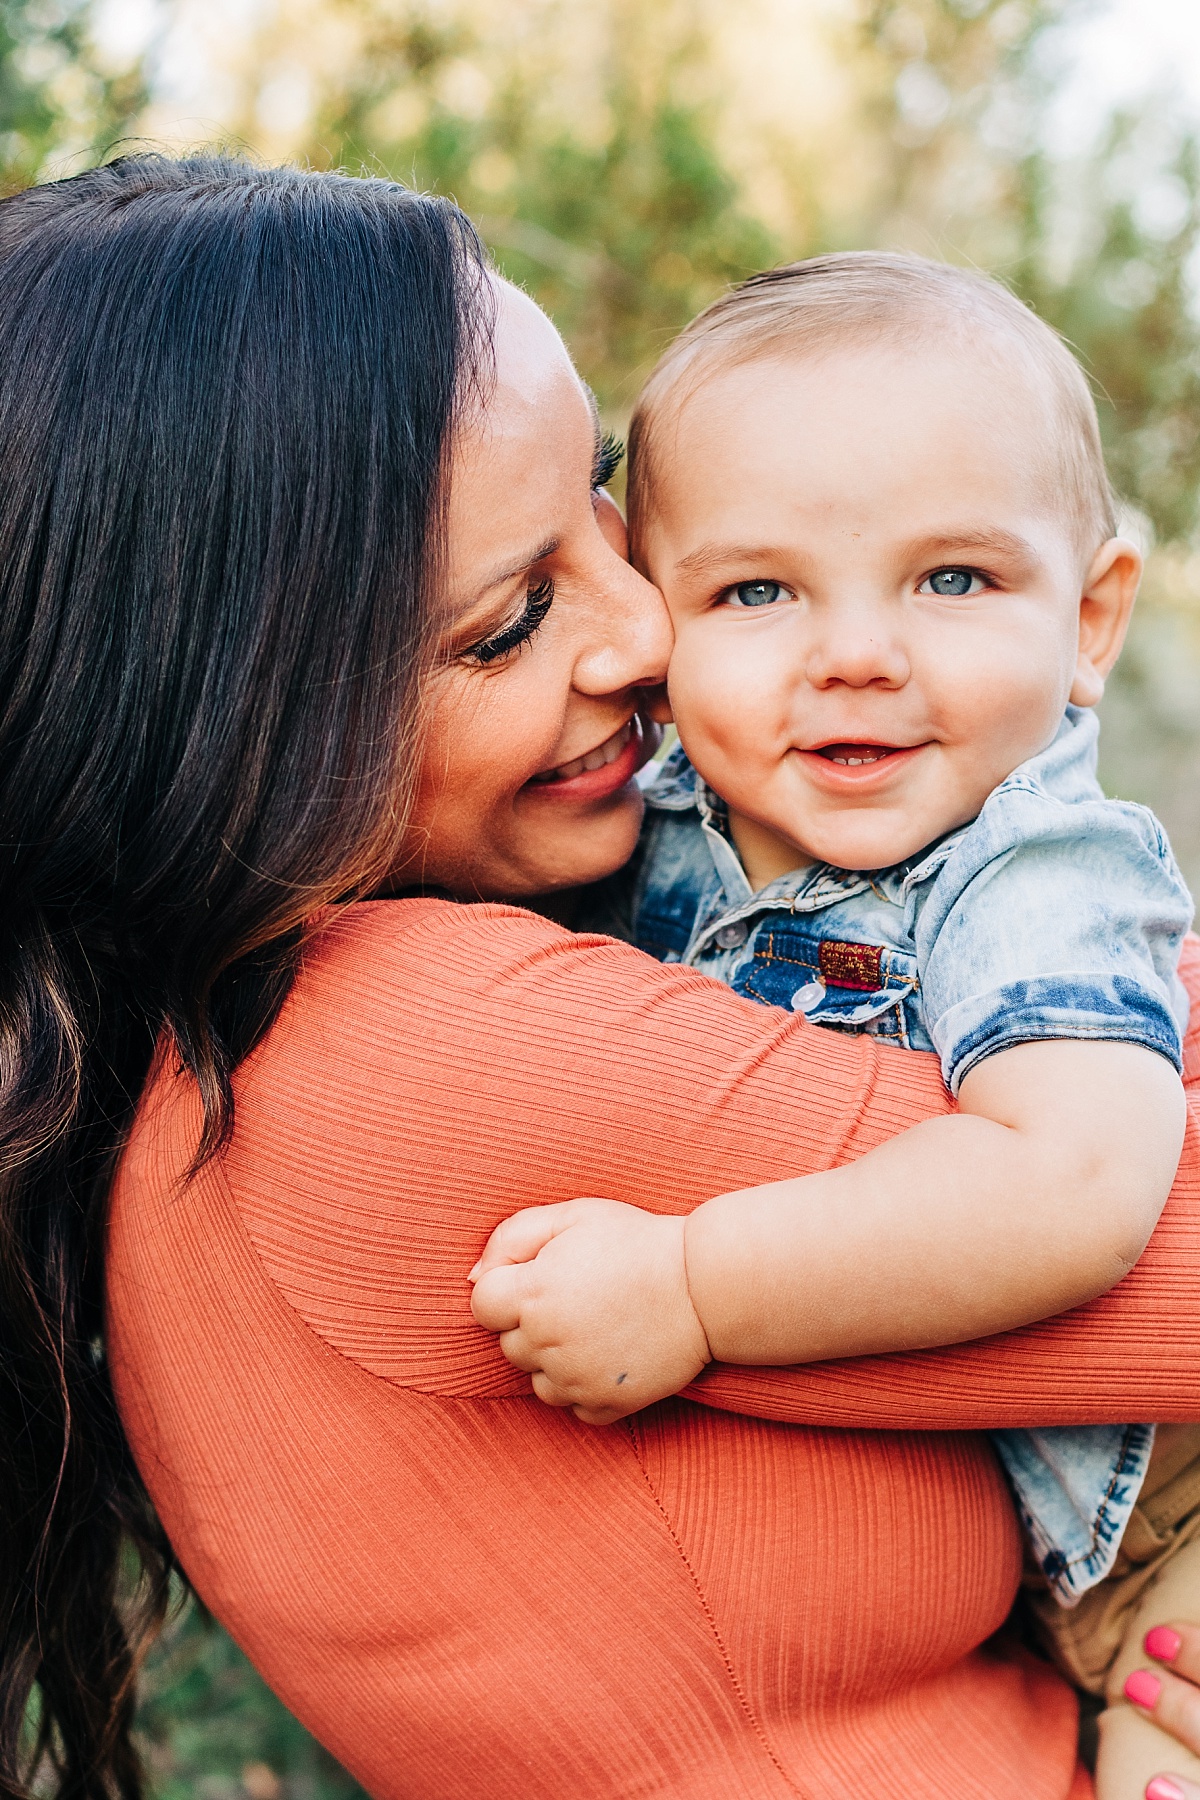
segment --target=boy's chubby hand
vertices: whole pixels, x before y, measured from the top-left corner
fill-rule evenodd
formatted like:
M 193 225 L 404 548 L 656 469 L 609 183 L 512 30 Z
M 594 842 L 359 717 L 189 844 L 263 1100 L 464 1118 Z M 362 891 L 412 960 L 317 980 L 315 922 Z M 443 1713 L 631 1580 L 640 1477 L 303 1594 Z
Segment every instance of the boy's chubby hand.
M 570 1407 L 585 1424 L 607 1424 L 686 1387 L 711 1358 L 705 1334 L 689 1296 L 684 1253 L 684 1218 L 658 1216 L 612 1200 L 584 1198 L 520 1211 L 496 1228 L 472 1273 L 472 1314 L 482 1327 L 500 1334 L 500 1347 L 511 1363 L 531 1374 L 534 1393 L 548 1405 Z

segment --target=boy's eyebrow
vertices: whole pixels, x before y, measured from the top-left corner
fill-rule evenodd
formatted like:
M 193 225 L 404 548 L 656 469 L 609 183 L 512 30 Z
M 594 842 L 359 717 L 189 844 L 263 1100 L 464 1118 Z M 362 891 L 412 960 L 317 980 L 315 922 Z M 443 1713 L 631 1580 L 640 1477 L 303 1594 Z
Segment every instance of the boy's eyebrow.
M 1037 555 L 1034 545 L 1018 534 L 998 527 L 988 526 L 968 526 L 914 540 L 912 550 L 920 550 L 932 556 L 941 553 L 952 555 L 966 551 L 976 551 L 1027 560 L 1034 559 Z
M 680 559 L 676 567 L 677 571 L 685 573 L 703 573 L 712 568 L 731 563 L 764 563 L 790 554 L 779 546 L 730 544 L 711 542 L 699 546 Z
M 1035 546 L 1018 534 L 999 527 L 971 525 L 913 540 L 908 547 L 910 553 L 920 552 L 934 558 L 940 554 L 951 556 L 972 552 L 1011 557 L 1024 561 L 1036 559 Z M 677 573 L 701 574 L 728 564 L 765 565 L 796 554 L 795 546 L 790 549 L 775 545 L 709 542 L 699 546 L 680 559 L 676 566 Z

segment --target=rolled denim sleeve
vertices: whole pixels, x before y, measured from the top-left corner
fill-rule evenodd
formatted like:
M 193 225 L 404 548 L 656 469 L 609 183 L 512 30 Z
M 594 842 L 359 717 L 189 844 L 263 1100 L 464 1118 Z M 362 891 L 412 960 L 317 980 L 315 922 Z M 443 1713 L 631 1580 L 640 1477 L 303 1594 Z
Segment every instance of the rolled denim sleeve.
M 915 870 L 911 894 L 912 926 L 922 973 L 922 1013 L 952 1093 L 969 1069 L 988 1055 L 1018 1043 L 1048 1039 L 1094 1039 L 1133 1043 L 1161 1053 L 1179 1067 L 1188 1002 L 1176 973 L 1180 944 L 1191 923 L 1193 904 L 1162 829 L 1147 808 L 1101 798 L 1063 801 L 1034 784 L 1010 779 L 992 794 L 976 822 L 956 840 L 941 866 L 924 882 Z

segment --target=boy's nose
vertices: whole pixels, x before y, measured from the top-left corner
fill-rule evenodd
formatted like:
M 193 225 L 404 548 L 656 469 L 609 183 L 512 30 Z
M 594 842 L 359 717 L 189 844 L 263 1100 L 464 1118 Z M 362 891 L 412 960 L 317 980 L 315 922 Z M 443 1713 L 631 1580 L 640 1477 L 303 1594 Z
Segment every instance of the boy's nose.
M 806 671 L 811 685 L 820 688 L 841 683 L 854 689 L 876 685 L 887 688 L 902 687 L 909 679 L 910 669 L 907 651 L 888 621 L 874 609 L 855 609 L 844 616 L 822 621 L 810 645 Z

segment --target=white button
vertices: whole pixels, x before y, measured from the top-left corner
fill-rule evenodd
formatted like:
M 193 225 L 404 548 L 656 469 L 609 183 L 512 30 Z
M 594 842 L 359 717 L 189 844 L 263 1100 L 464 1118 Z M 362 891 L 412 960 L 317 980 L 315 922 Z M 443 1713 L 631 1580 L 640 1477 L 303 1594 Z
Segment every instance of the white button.
M 745 921 L 733 921 L 720 928 L 715 935 L 715 942 L 721 949 L 731 949 L 744 944 L 749 934 L 749 927 Z
M 802 986 L 793 993 L 790 1004 L 794 1011 L 807 1013 L 819 1005 L 825 997 L 825 984 L 819 981 L 812 981 Z

